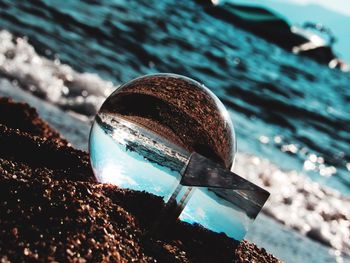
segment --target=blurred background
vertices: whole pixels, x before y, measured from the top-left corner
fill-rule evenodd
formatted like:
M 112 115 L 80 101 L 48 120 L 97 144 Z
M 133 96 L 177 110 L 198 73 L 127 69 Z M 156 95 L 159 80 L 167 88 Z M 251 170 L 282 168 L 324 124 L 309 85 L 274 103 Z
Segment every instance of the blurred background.
M 141 75 L 159 72 L 170 72 L 185 75 L 203 83 L 219 97 L 228 109 L 236 130 L 239 152 L 233 169 L 241 175 L 269 190 L 272 196 L 246 238 L 256 243 L 286 262 L 349 262 L 350 248 L 350 79 L 349 71 L 350 53 L 350 3 L 346 0 L 265 0 L 208 1 L 194 0 L 185 1 L 165 0 L 161 1 L 87 0 L 51 0 L 29 1 L 0 0 L 0 96 L 9 95 L 32 102 L 32 106 L 43 108 L 55 106 L 86 123 L 90 121 L 104 100 L 118 85 Z M 85 131 L 75 136 L 87 136 Z M 77 138 L 76 142 L 88 141 Z M 80 148 L 87 147 L 81 142 Z

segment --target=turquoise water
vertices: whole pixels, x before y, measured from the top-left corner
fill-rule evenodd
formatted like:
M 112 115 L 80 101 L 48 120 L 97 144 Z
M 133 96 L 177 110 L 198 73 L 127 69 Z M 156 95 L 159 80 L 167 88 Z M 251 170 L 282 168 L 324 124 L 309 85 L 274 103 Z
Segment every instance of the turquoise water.
M 331 70 L 305 58 L 295 56 L 232 25 L 210 16 L 195 2 L 166 0 L 160 2 L 115 0 L 98 2 L 85 0 L 55 2 L 47 0 L 37 2 L 0 0 L 0 27 L 19 35 L 25 35 L 40 54 L 53 59 L 57 58 L 81 72 L 93 72 L 106 79 L 118 84 L 144 74 L 159 72 L 172 72 L 185 75 L 202 82 L 214 92 L 228 108 L 237 132 L 238 150 L 267 158 L 283 168 L 304 172 L 313 180 L 336 189 L 350 197 L 350 113 L 349 74 Z M 79 94 L 80 90 L 70 90 L 67 96 Z M 77 106 L 73 110 L 85 112 Z

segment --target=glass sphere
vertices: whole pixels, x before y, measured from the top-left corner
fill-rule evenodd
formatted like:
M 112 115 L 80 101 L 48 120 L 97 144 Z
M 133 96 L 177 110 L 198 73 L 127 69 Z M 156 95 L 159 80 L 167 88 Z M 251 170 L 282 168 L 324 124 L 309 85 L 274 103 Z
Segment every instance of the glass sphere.
M 185 167 L 192 152 L 196 152 L 220 164 L 227 169 L 230 169 L 233 163 L 236 151 L 236 144 L 233 126 L 228 113 L 224 106 L 214 94 L 203 85 L 189 78 L 173 74 L 155 74 L 141 77 L 130 81 L 116 89 L 106 100 L 97 114 L 91 130 L 89 146 L 92 167 L 97 180 L 103 183 L 109 183 L 124 188 L 148 192 L 163 197 L 166 202 L 181 180 L 181 171 Z M 221 208 L 218 200 L 207 201 L 215 198 L 213 194 L 208 194 L 208 188 L 194 194 L 180 218 L 185 221 L 199 223 L 209 228 L 214 229 L 210 224 L 214 224 L 213 219 L 220 216 L 220 211 L 224 209 L 222 216 L 228 217 L 227 208 Z M 201 203 L 205 199 L 205 203 L 210 203 L 211 217 L 207 223 L 202 222 L 200 218 L 193 215 L 197 208 L 193 207 Z

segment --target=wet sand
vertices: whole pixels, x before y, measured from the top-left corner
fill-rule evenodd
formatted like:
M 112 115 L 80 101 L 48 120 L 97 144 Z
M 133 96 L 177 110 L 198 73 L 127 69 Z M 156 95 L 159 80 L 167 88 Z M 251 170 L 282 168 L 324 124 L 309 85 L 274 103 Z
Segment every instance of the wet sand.
M 7 99 L 0 99 L 0 193 L 1 197 L 0 208 L 0 258 L 4 261 L 38 261 L 87 262 L 106 261 L 128 262 L 132 261 L 143 262 L 212 262 L 278 262 L 278 260 L 264 250 L 246 241 L 239 244 L 224 236 L 199 227 L 180 222 L 173 223 L 165 237 L 158 239 L 146 238 L 145 234 L 164 204 L 160 198 L 146 193 L 119 189 L 118 187 L 96 183 L 91 170 L 87 153 L 70 147 L 69 143 L 37 116 L 36 111 L 25 104 L 13 103 Z

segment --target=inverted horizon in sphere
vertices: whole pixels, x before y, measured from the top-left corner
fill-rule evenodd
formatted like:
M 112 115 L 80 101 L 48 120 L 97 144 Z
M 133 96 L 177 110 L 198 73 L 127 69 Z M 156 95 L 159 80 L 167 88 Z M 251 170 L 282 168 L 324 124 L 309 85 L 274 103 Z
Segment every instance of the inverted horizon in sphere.
M 165 202 L 173 200 L 179 205 L 183 206 L 179 214 L 180 219 L 191 224 L 199 224 L 208 229 L 218 233 L 223 233 L 236 240 L 242 239 L 261 208 L 257 210 L 255 200 L 245 195 L 240 187 L 236 189 L 218 188 L 214 189 L 204 185 L 193 191 L 186 186 L 181 184 L 183 173 L 191 161 L 191 152 L 198 152 L 204 159 L 216 164 L 229 172 L 225 175 L 232 176 L 229 171 L 233 163 L 236 151 L 236 144 L 233 126 L 226 109 L 216 96 L 201 84 L 188 78 L 173 74 L 155 74 L 138 78 L 121 86 L 107 98 L 96 116 L 90 135 L 90 151 L 91 163 L 98 182 L 115 184 L 120 187 L 140 191 L 145 191 L 163 198 Z M 173 198 L 177 190 L 181 192 L 192 191 L 190 199 L 183 203 L 179 200 Z M 218 173 L 219 177 L 224 174 Z

